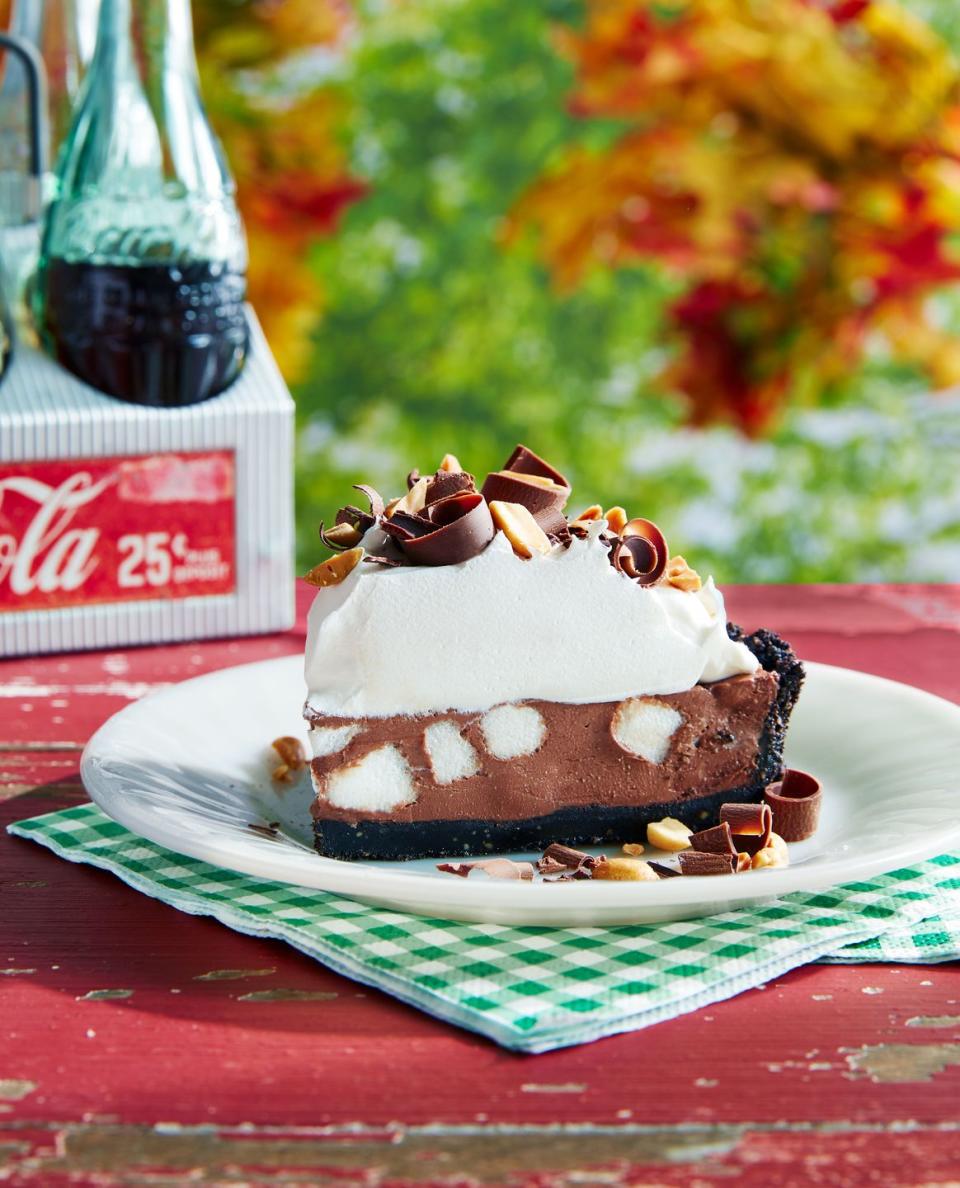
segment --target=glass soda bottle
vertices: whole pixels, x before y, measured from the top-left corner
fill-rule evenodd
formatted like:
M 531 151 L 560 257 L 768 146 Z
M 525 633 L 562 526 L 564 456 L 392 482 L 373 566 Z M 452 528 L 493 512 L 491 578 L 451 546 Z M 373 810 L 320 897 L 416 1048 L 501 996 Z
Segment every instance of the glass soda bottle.
M 35 289 L 35 317 L 45 345 L 60 363 L 92 386 L 131 403 L 171 407 L 193 404 L 218 394 L 238 376 L 247 354 L 248 340 L 244 309 L 246 244 L 230 174 L 202 107 L 195 61 L 189 0 L 104 0 L 100 7 L 95 50 L 57 166 L 56 190 L 46 217 Z

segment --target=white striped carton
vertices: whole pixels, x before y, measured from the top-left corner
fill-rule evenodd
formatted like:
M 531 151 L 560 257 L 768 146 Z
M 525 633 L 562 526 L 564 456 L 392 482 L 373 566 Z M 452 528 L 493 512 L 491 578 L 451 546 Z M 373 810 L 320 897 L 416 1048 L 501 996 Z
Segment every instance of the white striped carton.
M 250 312 L 250 354 L 241 377 L 219 397 L 183 409 L 151 409 L 114 400 L 85 385 L 30 345 L 17 342 L 11 365 L 0 383 L 0 657 L 286 630 L 293 622 L 293 403 L 254 316 Z

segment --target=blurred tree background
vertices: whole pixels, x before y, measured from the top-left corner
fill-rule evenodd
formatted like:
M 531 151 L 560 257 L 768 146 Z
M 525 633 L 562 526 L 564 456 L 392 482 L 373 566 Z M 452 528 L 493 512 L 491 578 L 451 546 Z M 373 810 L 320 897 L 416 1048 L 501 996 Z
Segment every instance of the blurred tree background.
M 570 474 L 576 507 L 596 501 L 658 520 L 675 550 L 722 581 L 958 580 L 960 564 L 960 373 L 957 242 L 960 237 L 960 99 L 953 51 L 960 51 L 960 7 L 948 0 L 634 0 L 544 0 L 534 5 L 485 0 L 193 0 L 204 97 L 237 176 L 251 247 L 251 293 L 297 401 L 299 565 L 309 567 L 322 553 L 315 531 L 361 479 L 396 494 L 411 466 L 431 470 L 448 450 L 481 477 L 521 439 Z M 647 165 L 660 152 L 666 174 L 684 179 L 676 204 Z M 708 207 L 732 227 L 695 224 L 691 212 Z M 652 209 L 651 234 L 637 230 Z

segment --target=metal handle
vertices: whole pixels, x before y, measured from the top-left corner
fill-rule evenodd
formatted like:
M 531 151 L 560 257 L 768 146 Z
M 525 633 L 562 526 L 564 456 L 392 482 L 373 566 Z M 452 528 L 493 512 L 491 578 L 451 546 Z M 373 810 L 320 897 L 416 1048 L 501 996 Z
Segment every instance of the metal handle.
M 40 179 L 46 171 L 46 77 L 42 58 L 34 45 L 27 40 L 7 33 L 0 33 L 0 47 L 15 55 L 22 64 L 27 84 L 29 152 L 29 168 L 31 176 Z

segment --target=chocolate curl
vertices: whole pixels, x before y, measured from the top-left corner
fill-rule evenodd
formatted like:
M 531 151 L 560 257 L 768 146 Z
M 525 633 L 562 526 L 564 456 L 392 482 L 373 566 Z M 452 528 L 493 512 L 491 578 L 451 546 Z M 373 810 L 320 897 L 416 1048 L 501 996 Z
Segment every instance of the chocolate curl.
M 321 520 L 318 531 L 320 539 L 325 546 L 333 551 L 337 552 L 351 548 L 357 545 L 362 538 L 362 532 L 357 526 L 346 522 L 337 523 L 330 529 L 325 528 L 324 522 Z
M 495 535 L 495 529 L 488 505 L 480 493 L 467 493 L 452 496 L 432 504 L 425 511 L 425 516 L 433 530 L 397 541 L 402 549 L 413 563 L 429 565 L 449 565 L 468 560 L 482 552 Z
M 649 861 L 648 864 L 654 871 L 660 880 L 677 877 L 680 877 L 681 871 L 667 865 L 653 861 Z
M 503 471 L 511 471 L 522 474 L 529 474 L 548 479 L 559 486 L 567 488 L 569 493 L 570 484 L 567 478 L 548 463 L 523 445 L 518 444 L 502 468 Z
M 484 481 L 481 491 L 487 502 L 504 502 L 520 504 L 527 508 L 545 531 L 548 525 L 554 525 L 560 522 L 566 523 L 562 510 L 569 496 L 569 488 L 554 485 L 546 486 L 532 478 L 528 478 L 505 471 L 491 472 Z
M 715 875 L 735 874 L 737 865 L 736 855 L 697 851 L 684 851 L 679 854 L 681 872 L 684 876 Z
M 610 558 L 615 569 L 644 586 L 654 584 L 658 579 L 659 556 L 654 545 L 640 536 L 631 539 L 617 541 L 613 546 Z
M 610 559 L 615 568 L 645 586 L 655 584 L 663 576 L 668 560 L 668 548 L 663 534 L 653 522 L 642 518 L 636 518 L 627 522 L 612 549 Z
M 414 468 L 407 474 L 406 483 L 408 491 L 414 486 L 421 476 L 418 468 Z
M 690 834 L 689 843 L 692 850 L 705 853 L 722 854 L 735 858 L 737 851 L 732 838 L 729 824 L 724 822 L 716 826 Z
M 396 542 L 401 544 L 406 541 L 427 535 L 434 531 L 434 525 L 424 516 L 409 512 L 397 511 L 388 519 L 384 519 L 381 524 L 382 531 Z
M 370 514 L 376 519 L 383 515 L 384 509 L 384 502 L 381 496 L 373 487 L 366 484 L 353 484 L 354 488 L 366 495 L 370 505 Z
M 542 875 L 555 874 L 565 871 L 570 872 L 580 877 L 590 877 L 590 872 L 598 865 L 599 859 L 586 853 L 558 843 L 553 843 L 547 847 L 536 866 Z
M 381 555 L 366 554 L 363 558 L 363 563 L 372 563 L 387 567 L 401 567 L 404 563 L 402 560 Z
M 729 825 L 735 847 L 738 852 L 753 855 L 768 845 L 772 829 L 772 812 L 766 803 L 729 803 L 721 806 L 720 813 L 721 823 L 725 822 Z
M 494 878 L 514 880 L 532 880 L 534 876 L 534 866 L 528 862 L 517 862 L 504 858 L 496 858 L 465 863 L 447 863 L 437 864 L 437 869 L 445 873 L 450 873 L 466 878 L 475 870 L 479 870 Z
M 813 835 L 818 825 L 822 799 L 822 788 L 819 780 L 808 773 L 795 769 L 787 769 L 781 781 L 768 785 L 763 796 L 772 809 L 774 830 L 783 840 L 789 842 L 801 841 Z
M 425 501 L 426 505 L 432 504 L 454 495 L 464 493 L 472 493 L 476 491 L 474 476 L 464 471 L 449 471 L 439 470 L 432 478 L 427 489 Z
M 319 530 L 320 539 L 327 548 L 337 551 L 354 547 L 366 532 L 384 515 L 384 500 L 374 488 L 366 484 L 355 484 L 354 489 L 360 490 L 368 499 L 370 506 L 369 511 L 365 511 L 354 505 L 346 505 L 338 510 L 333 528 L 326 529 L 322 521 Z

